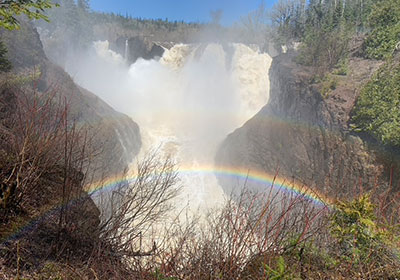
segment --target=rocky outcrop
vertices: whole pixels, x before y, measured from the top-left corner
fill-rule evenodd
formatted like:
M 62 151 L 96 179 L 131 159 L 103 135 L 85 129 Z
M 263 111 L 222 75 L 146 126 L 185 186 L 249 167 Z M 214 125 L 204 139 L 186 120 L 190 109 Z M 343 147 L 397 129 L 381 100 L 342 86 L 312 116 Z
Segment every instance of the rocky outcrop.
M 4 268 L 10 269 L 10 275 L 15 275 L 15 271 L 40 271 L 47 261 L 67 263 L 72 266 L 88 262 L 102 243 L 100 231 L 101 212 L 85 188 L 88 182 L 104 177 L 112 176 L 123 171 L 139 151 L 141 144 L 139 126 L 126 116 L 115 111 L 98 97 L 74 84 L 70 76 L 46 58 L 37 32 L 29 24 L 23 23 L 20 30 L 11 32 L 0 30 L 1 39 L 6 45 L 9 51 L 7 56 L 14 66 L 12 74 L 0 74 L 0 197 L 1 202 L 0 213 L 0 271 Z M 85 143 L 87 138 L 94 139 L 91 143 L 95 152 L 88 156 L 89 160 L 81 157 L 89 150 L 85 145 L 85 151 L 72 149 L 67 153 L 71 147 L 78 147 L 81 140 Z M 63 134 L 72 122 L 76 122 L 78 130 L 82 127 L 87 128 L 90 133 L 81 138 L 79 134 Z M 67 100 L 69 122 L 64 127 L 64 113 L 58 115 L 56 102 Z M 86 173 L 86 165 L 89 161 L 93 177 Z M 43 102 L 42 96 L 50 96 L 50 102 Z M 36 99 L 39 105 L 31 101 Z
M 157 57 L 161 57 L 164 53 L 164 46 L 160 43 L 152 41 L 149 37 L 141 36 L 134 36 L 136 37 L 127 38 L 121 37 L 116 40 L 115 44 L 112 44 L 112 48 L 117 52 L 124 56 L 124 57 L 128 62 L 130 64 L 134 63 L 138 58 L 142 58 L 146 60 L 153 59 Z
M 12 253 L 18 248 L 24 248 L 24 262 L 34 265 L 41 261 L 59 257 L 58 252 L 69 258 L 71 254 L 79 257 L 83 260 L 88 258 L 95 242 L 99 239 L 100 211 L 84 188 L 85 176 L 80 170 L 80 159 L 76 159 L 77 162 L 69 162 L 64 153 L 64 135 L 61 135 L 63 130 L 59 125 L 61 118 L 54 114 L 48 112 L 55 107 L 44 106 L 35 106 L 28 90 L 19 84 L 11 83 L 10 78 L 0 82 L 0 261 L 0 265 L 11 267 L 19 256 Z M 55 253 L 54 247 L 59 247 L 69 248 L 68 252 L 61 250 Z M 52 122 L 55 116 L 57 122 Z
M 335 89 L 331 89 L 323 96 L 321 92 L 322 83 L 313 83 L 314 76 L 313 69 L 296 64 L 293 60 L 293 54 L 282 54 L 275 58 L 270 70 L 270 99 L 268 104 L 242 127 L 231 133 L 220 146 L 216 156 L 217 165 L 241 167 L 247 169 L 255 169 L 274 174 L 278 170 L 279 176 L 296 180 L 309 186 L 313 186 L 327 194 L 346 194 L 361 185 L 367 188 L 373 187 L 377 184 L 387 184 L 390 180 L 390 175 L 398 166 L 396 158 L 386 151 L 380 149 L 372 143 L 352 133 L 349 124 L 351 113 L 362 86 L 380 66 L 381 62 L 352 57 L 349 62 L 349 73 L 345 76 L 333 75 L 337 85 Z M 229 191 L 230 187 L 228 183 L 221 181 L 225 190 Z M 394 183 L 398 178 L 392 178 Z
M 23 22 L 20 30 L 11 32 L 3 30 L 0 31 L 0 35 L 8 49 L 8 56 L 13 65 L 13 72 L 23 75 L 34 80 L 33 85 L 40 91 L 44 91 L 51 90 L 56 92 L 59 97 L 68 101 L 71 118 L 80 124 L 89 127 L 96 137 L 95 143 L 100 153 L 93 164 L 93 170 L 101 170 L 97 176 L 111 176 L 123 171 L 138 153 L 141 146 L 141 139 L 138 125 L 127 116 L 116 111 L 95 95 L 84 89 L 77 86 L 66 72 L 60 67 L 54 64 L 46 58 L 38 32 L 29 24 Z
M 101 169 L 107 170 L 113 174 L 118 174 L 126 168 L 127 164 L 131 163 L 138 153 L 141 147 L 141 139 L 139 126 L 130 118 L 124 114 L 120 113 L 116 111 L 94 94 L 82 88 L 79 88 L 83 96 L 87 110 L 82 116 L 83 122 L 95 127 L 99 134 L 100 148 L 106 152 L 97 161 L 98 164 L 102 164 Z

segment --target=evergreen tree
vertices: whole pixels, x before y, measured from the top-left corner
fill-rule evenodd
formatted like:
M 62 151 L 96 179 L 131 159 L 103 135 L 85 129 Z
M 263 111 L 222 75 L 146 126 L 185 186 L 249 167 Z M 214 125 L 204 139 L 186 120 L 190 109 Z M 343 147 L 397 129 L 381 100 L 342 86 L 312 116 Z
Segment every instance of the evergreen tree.
M 88 12 L 90 9 L 90 5 L 89 0 L 78 0 L 77 3 L 78 10 L 79 9 L 83 11 Z
M 6 47 L 5 47 L 3 42 L 0 41 L 0 72 L 7 72 L 11 70 L 11 65 L 10 61 L 6 58 L 7 51 Z
M 376 3 L 372 8 L 372 10 L 368 18 L 369 27 L 372 29 L 368 37 L 364 43 L 365 53 L 367 57 L 379 59 L 387 58 L 391 56 L 400 42 L 400 0 L 383 0 Z

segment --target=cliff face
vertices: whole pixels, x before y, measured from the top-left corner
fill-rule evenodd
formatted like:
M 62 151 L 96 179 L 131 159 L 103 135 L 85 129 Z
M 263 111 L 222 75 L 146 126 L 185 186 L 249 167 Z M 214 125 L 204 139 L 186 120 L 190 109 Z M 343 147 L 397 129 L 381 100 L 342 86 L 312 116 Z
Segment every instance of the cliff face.
M 38 33 L 28 23 L 21 23 L 21 30 L 11 32 L 0 29 L 1 40 L 6 44 L 8 51 L 8 58 L 13 64 L 12 74 L 0 74 L 0 244 L 0 270 L 11 270 L 10 275 L 13 275 L 13 267 L 20 259 L 19 251 L 22 247 L 21 269 L 31 269 L 39 269 L 48 260 L 60 260 L 70 263 L 86 263 L 100 243 L 100 210 L 85 189 L 85 184 L 94 180 L 119 174 L 123 171 L 138 153 L 141 145 L 139 127 L 127 116 L 117 112 L 95 95 L 77 86 L 68 74 L 46 58 Z M 73 120 L 78 127 L 88 128 L 89 134 L 62 134 L 71 124 Z M 64 112 L 59 116 L 56 103 L 65 99 L 68 107 L 68 124 L 64 122 Z M 79 146 L 80 141 L 95 146 L 88 148 Z M 50 96 L 50 102 L 43 102 L 42 96 Z M 39 105 L 33 104 L 32 100 L 38 100 Z M 89 174 L 86 168 L 89 160 Z M 72 150 L 67 155 L 67 147 Z M 38 98 L 32 98 L 34 93 Z
M 350 58 L 348 75 L 344 76 L 334 75 L 335 85 L 322 95 L 322 83 L 314 84 L 312 69 L 293 63 L 293 54 L 282 54 L 274 59 L 270 71 L 270 99 L 268 104 L 242 127 L 231 133 L 221 145 L 216 156 L 217 165 L 241 167 L 247 169 L 255 169 L 274 174 L 278 169 L 280 177 L 293 178 L 309 186 L 313 186 L 327 194 L 346 194 L 361 183 L 366 187 L 373 187 L 376 183 L 376 179 L 380 179 L 382 183 L 388 183 L 390 170 L 393 171 L 397 167 L 396 160 L 385 152 L 380 150 L 351 132 L 349 125 L 350 116 L 360 90 L 362 86 L 380 66 L 382 62 L 366 60 L 355 57 Z M 225 191 L 231 190 L 228 182 L 222 182 Z
M 56 92 L 61 99 L 65 97 L 69 105 L 70 117 L 81 125 L 89 126 L 94 133 L 96 138 L 95 144 L 100 152 L 101 150 L 101 156 L 97 157 L 93 165 L 93 169 L 102 170 L 98 176 L 109 176 L 122 172 L 138 153 L 141 146 L 141 139 L 138 125 L 127 116 L 116 111 L 95 95 L 84 89 L 77 86 L 66 72 L 60 67 L 54 64 L 46 58 L 40 38 L 38 33 L 30 24 L 22 23 L 21 30 L 9 32 L 10 31 L 0 30 L 1 40 L 6 44 L 8 51 L 8 57 L 13 65 L 13 72 L 31 77 L 33 73 L 40 73 L 35 85 L 39 91 L 45 91 L 50 89 Z
M 141 36 L 137 36 L 127 39 L 123 37 L 118 38 L 114 44 L 112 44 L 112 48 L 118 53 L 126 57 L 125 58 L 129 64 L 136 63 L 137 59 L 142 58 L 146 60 L 154 59 L 156 57 L 160 57 L 164 54 L 164 50 L 163 46 L 159 43 L 154 42 L 147 37 Z

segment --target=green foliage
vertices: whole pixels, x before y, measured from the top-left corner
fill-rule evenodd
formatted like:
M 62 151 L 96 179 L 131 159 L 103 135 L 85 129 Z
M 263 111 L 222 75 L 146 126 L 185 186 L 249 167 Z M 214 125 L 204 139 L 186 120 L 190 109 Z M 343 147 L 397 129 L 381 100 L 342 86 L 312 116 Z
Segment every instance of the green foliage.
M 20 87 L 22 86 L 26 86 L 32 83 L 33 82 L 37 82 L 42 74 L 40 67 L 38 67 L 34 69 L 25 74 L 22 74 L 10 75 L 8 79 L 8 84 L 14 86 Z
M 64 274 L 63 276 L 63 270 L 60 266 L 59 264 L 51 262 L 47 262 L 42 269 L 40 277 L 40 280 L 45 279 L 58 280 L 62 280 L 66 278 Z
M 399 108 L 400 104 L 400 64 L 389 61 L 378 71 L 370 81 L 362 90 L 353 112 L 352 122 L 351 126 L 354 131 L 359 132 L 367 132 L 382 143 L 396 146 L 400 146 L 400 112 Z
M 277 0 L 273 6 L 269 14 L 269 16 L 272 22 L 277 28 L 277 32 L 275 40 L 278 44 L 285 45 L 288 43 L 301 37 L 303 33 L 304 24 L 305 20 L 305 5 L 306 5 L 304 1 L 282 0 Z
M 275 268 L 270 267 L 266 264 L 264 264 L 264 268 L 267 279 L 274 280 L 289 280 L 294 279 L 293 274 L 288 271 L 284 258 L 281 256 L 279 256 L 276 262 Z
M 372 30 L 364 42 L 364 47 L 365 55 L 370 58 L 383 59 L 391 56 L 398 42 L 400 42 L 400 0 L 385 0 L 381 1 L 377 1 L 369 17 L 369 25 Z
M 331 218 L 331 234 L 338 241 L 341 251 L 341 258 L 356 264 L 363 265 L 370 263 L 378 262 L 377 265 L 384 267 L 386 263 L 378 263 L 383 260 L 389 261 L 391 258 L 398 262 L 398 258 L 394 253 L 390 253 L 390 248 L 394 247 L 387 237 L 392 234 L 383 224 L 379 224 L 375 214 L 375 205 L 371 202 L 370 195 L 366 194 L 349 202 L 338 202 L 336 205 L 336 210 Z
M 319 2 L 311 1 L 307 10 L 307 15 L 304 32 L 301 38 L 302 46 L 298 60 L 299 63 L 319 68 L 319 72 L 323 73 L 330 70 L 337 65 L 340 61 L 345 59 L 350 39 L 357 28 L 357 21 L 360 11 L 350 6 L 343 7 L 340 1 L 336 2 L 328 1 L 323 4 Z M 361 19 L 359 25 L 363 27 L 363 22 Z
M 365 194 L 352 201 L 344 202 L 337 202 L 335 205 L 335 210 L 330 219 L 330 226 L 331 234 L 337 241 L 336 250 L 337 258 L 340 262 L 354 271 L 359 271 L 358 275 L 363 276 L 359 279 L 398 279 L 400 271 L 399 266 L 400 259 L 397 251 L 398 245 L 394 242 L 396 234 L 391 227 L 387 226 L 386 222 L 378 219 L 375 215 L 375 206 L 371 201 L 370 194 Z
M 300 64 L 317 67 L 321 69 L 321 73 L 329 70 L 339 63 L 339 61 L 345 57 L 347 53 L 347 48 L 351 32 L 344 28 L 340 28 L 329 31 L 328 29 L 316 29 L 310 26 L 305 34 L 299 56 L 297 60 Z
M 0 41 L 0 72 L 8 72 L 10 71 L 12 67 L 10 62 L 7 58 L 6 56 L 7 54 L 7 49 L 4 44 L 4 43 Z
M 364 250 L 371 247 L 371 244 L 375 241 L 381 239 L 381 237 L 377 229 L 377 226 L 375 222 L 376 218 L 374 214 L 374 205 L 371 203 L 369 195 L 365 195 L 350 202 L 338 202 L 336 205 L 336 210 L 331 219 L 331 233 L 343 247 L 346 252 L 352 251 L 352 256 L 360 257 L 360 255 L 365 253 Z
M 367 23 L 367 19 L 374 1 L 372 0 L 327 0 L 323 1 L 317 0 L 312 0 L 308 1 L 302 0 L 279 0 L 274 5 L 270 14 L 273 24 L 277 25 L 278 34 L 281 41 L 303 40 L 311 30 L 313 32 L 318 30 L 325 29 L 324 32 L 329 32 L 339 27 L 347 26 L 353 28 L 358 31 L 363 31 Z
M 344 59 L 340 59 L 338 63 L 334 68 L 333 74 L 338 75 L 345 76 L 347 75 L 349 71 L 348 66 L 348 59 L 346 58 L 342 58 Z
M 334 75 L 328 74 L 327 73 L 321 83 L 321 88 L 320 92 L 322 96 L 322 97 L 327 98 L 332 90 L 335 90 L 338 84 L 338 79 Z
M 159 269 L 155 269 L 157 270 L 153 273 L 153 275 L 155 279 L 156 280 L 178 280 L 178 278 L 176 277 L 168 277 L 163 274 Z
M 300 53 L 297 62 L 304 65 L 316 67 L 319 73 L 322 74 L 329 71 L 333 68 L 342 60 L 344 60 L 347 54 L 348 44 L 353 35 L 357 32 L 363 32 L 367 25 L 367 19 L 374 1 L 370 0 L 324 0 L 326 1 L 314 0 L 307 1 L 301 0 L 280 0 L 274 5 L 271 17 L 272 21 L 277 25 L 277 38 L 275 38 L 278 43 L 285 44 L 295 41 L 299 41 L 302 43 Z
M 53 7 L 54 6 L 51 2 L 51 0 L 8 0 L 6 1 L 2 1 L 0 8 L 0 27 L 2 27 L 10 30 L 19 29 L 19 23 L 15 16 L 18 16 L 24 14 L 30 19 L 40 19 L 49 20 L 45 14 L 45 10 Z

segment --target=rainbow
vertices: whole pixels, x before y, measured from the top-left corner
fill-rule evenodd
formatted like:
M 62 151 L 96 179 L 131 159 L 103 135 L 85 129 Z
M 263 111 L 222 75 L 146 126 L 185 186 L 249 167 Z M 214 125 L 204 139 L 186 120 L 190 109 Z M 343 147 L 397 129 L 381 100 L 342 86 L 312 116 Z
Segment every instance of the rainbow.
M 210 175 L 214 175 L 218 178 L 228 178 L 235 179 L 242 183 L 256 183 L 265 186 L 266 190 L 272 187 L 282 191 L 297 195 L 300 195 L 316 204 L 321 205 L 328 206 L 333 204 L 330 199 L 317 191 L 301 183 L 299 183 L 292 179 L 291 180 L 271 174 L 262 171 L 233 167 L 216 167 L 209 165 L 203 165 L 205 166 L 187 167 L 182 167 L 177 170 L 178 175 L 184 175 L 188 176 L 201 174 Z M 123 178 L 119 177 L 110 178 L 100 183 L 92 184 L 86 188 L 88 193 L 93 195 L 99 192 L 112 190 L 121 184 L 132 182 L 136 180 L 137 176 L 136 175 L 132 175 Z
M 264 185 L 266 189 L 273 187 L 280 191 L 284 191 L 296 195 L 300 195 L 315 204 L 323 206 L 331 206 L 332 204 L 329 199 L 316 191 L 302 184 L 297 183 L 292 180 L 290 180 L 260 171 L 229 167 L 220 167 L 208 166 L 202 166 L 179 168 L 177 171 L 178 175 L 185 175 L 194 176 L 200 174 L 212 175 L 236 179 L 240 180 L 242 182 L 253 182 Z M 135 181 L 138 176 L 133 175 L 125 177 L 118 177 L 110 178 L 99 183 L 92 184 L 86 187 L 87 192 L 91 195 L 95 195 L 101 192 L 106 192 L 111 191 L 122 184 L 128 184 Z M 16 239 L 25 232 L 29 231 L 46 218 L 60 210 L 64 205 L 56 205 L 45 213 L 34 219 L 26 223 L 13 233 L 6 238 L 4 242 L 11 240 Z M 73 204 L 77 199 L 69 202 Z

